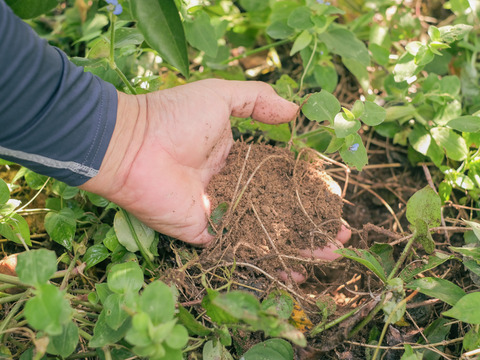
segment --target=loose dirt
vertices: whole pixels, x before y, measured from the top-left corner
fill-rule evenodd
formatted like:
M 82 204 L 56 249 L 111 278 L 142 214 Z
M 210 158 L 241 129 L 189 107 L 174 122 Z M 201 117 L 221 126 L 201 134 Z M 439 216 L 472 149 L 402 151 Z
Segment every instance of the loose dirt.
M 212 224 L 216 231 L 216 240 L 211 247 L 203 251 L 202 258 L 206 261 L 234 261 L 252 264 L 271 274 L 278 270 L 292 269 L 299 270 L 300 249 L 309 249 L 322 248 L 329 242 L 335 242 L 335 236 L 341 226 L 342 206 L 342 199 L 332 192 L 332 179 L 323 170 L 323 164 L 311 153 L 304 151 L 296 159 L 292 152 L 286 149 L 260 144 L 246 144 L 238 141 L 233 147 L 223 170 L 212 179 L 207 190 L 212 202 L 212 210 L 220 206 L 228 209 L 218 224 Z

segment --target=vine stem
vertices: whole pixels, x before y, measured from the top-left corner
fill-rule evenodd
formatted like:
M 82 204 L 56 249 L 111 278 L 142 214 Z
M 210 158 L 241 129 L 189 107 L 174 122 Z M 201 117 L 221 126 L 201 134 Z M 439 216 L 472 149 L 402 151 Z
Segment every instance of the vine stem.
M 258 48 L 247 51 L 244 53 L 240 55 L 233 57 L 227 59 L 221 62 L 221 64 L 227 64 L 233 61 L 244 58 L 262 51 L 282 45 L 291 41 L 290 39 L 285 39 L 273 43 L 271 44 L 265 45 Z
M 387 282 L 393 278 L 400 267 L 402 265 L 410 250 L 417 237 L 416 234 L 412 234 L 414 235 L 410 238 L 405 246 L 399 259 L 392 270 L 387 279 Z
M 28 290 L 23 293 L 18 295 L 22 295 L 21 296 L 14 306 L 10 311 L 6 317 L 0 324 L 0 343 L 4 344 L 4 338 L 6 334 L 4 331 L 6 327 L 7 327 L 11 320 L 17 313 L 20 309 L 27 297 L 30 295 L 31 291 L 29 288 Z
M 124 216 L 127 223 L 130 231 L 134 240 L 146 262 L 148 267 L 152 270 L 156 269 L 152 262 L 153 258 L 153 255 L 146 249 L 145 248 L 138 238 L 137 234 L 134 228 L 130 218 L 128 212 L 122 208 L 120 208 L 121 211 Z
M 135 89 L 130 82 L 126 77 L 122 71 L 117 67 L 115 60 L 114 48 L 115 42 L 115 26 L 116 16 L 111 11 L 110 16 L 110 45 L 109 64 L 110 68 L 116 72 L 119 77 L 127 87 L 131 94 L 135 95 L 137 94 Z
M 314 44 L 313 48 L 312 53 L 309 59 L 302 75 L 299 86 L 299 89 L 297 93 L 298 94 L 302 91 L 304 80 L 307 73 L 309 69 L 315 55 L 318 43 L 318 40 L 316 36 L 314 36 Z

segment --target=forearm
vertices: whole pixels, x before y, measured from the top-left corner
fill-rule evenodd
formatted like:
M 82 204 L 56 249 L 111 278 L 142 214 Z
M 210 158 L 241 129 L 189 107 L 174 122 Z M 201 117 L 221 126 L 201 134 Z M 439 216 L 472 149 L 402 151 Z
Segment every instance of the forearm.
M 17 162 L 43 174 L 51 176 L 75 186 L 82 184 L 97 174 L 112 136 L 117 114 L 117 93 L 114 87 L 95 76 L 72 64 L 62 52 L 41 39 L 0 0 L 0 77 L 0 157 Z

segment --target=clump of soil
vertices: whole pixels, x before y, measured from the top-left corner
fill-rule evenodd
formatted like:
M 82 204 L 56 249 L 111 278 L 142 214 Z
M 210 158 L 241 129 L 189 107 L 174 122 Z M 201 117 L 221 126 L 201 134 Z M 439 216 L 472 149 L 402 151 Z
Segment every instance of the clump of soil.
M 202 254 L 204 261 L 216 261 L 221 260 L 242 262 L 252 264 L 271 274 L 277 270 L 298 269 L 298 261 L 302 259 L 298 250 L 322 248 L 329 242 L 335 242 L 335 236 L 341 226 L 342 206 L 342 199 L 332 192 L 331 184 L 333 180 L 323 170 L 323 165 L 318 158 L 307 152 L 301 152 L 299 158 L 295 159 L 294 154 L 288 150 L 261 144 L 248 145 L 242 142 L 236 142 L 233 147 L 223 170 L 212 179 L 207 190 L 212 203 L 212 209 L 223 203 L 228 204 L 228 208 L 220 224 L 214 225 L 217 232 L 216 240 L 210 248 L 204 250 Z

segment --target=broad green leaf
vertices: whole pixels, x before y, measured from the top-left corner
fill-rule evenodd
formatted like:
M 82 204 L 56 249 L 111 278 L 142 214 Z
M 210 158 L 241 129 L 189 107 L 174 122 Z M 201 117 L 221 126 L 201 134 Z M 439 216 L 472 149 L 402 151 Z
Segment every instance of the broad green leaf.
M 289 319 L 291 315 L 294 308 L 294 301 L 290 295 L 287 292 L 279 290 L 275 290 L 268 295 L 263 301 L 261 305 L 262 310 L 267 311 L 273 309 L 275 314 L 276 314 L 281 318 L 285 319 Z
M 31 246 L 30 231 L 29 226 L 26 220 L 20 215 L 16 213 L 14 213 L 8 217 L 2 219 L 0 223 L 0 234 L 7 239 L 14 242 L 18 244 L 22 244 L 22 238 L 27 245 Z M 10 201 L 6 204 L 8 204 L 12 201 Z
M 438 226 L 440 222 L 441 203 L 439 197 L 431 187 L 427 186 L 418 191 L 408 200 L 406 214 L 407 220 L 414 226 L 417 219 L 421 219 L 430 227 Z
M 408 136 L 409 141 L 413 148 L 418 152 L 426 156 L 428 152 L 430 146 L 432 142 L 432 137 L 428 131 L 422 126 L 418 124 L 415 124 L 412 130 Z
M 382 266 L 375 256 L 367 250 L 361 249 L 339 249 L 334 252 L 345 257 L 360 263 L 365 266 L 373 272 L 378 278 L 384 282 L 386 282 L 386 275 Z
M 160 281 L 155 281 L 147 286 L 140 297 L 139 308 L 149 316 L 154 326 L 161 323 L 172 320 L 175 314 L 176 295 L 173 289 Z
M 464 336 L 463 342 L 463 346 L 466 351 L 472 351 L 478 349 L 480 346 L 480 336 L 479 332 L 475 328 L 471 328 Z
M 478 241 L 479 239 L 480 241 L 480 223 L 479 223 L 472 221 L 462 220 L 470 227 L 471 227 Z
M 105 312 L 105 316 L 106 322 L 109 327 L 114 330 L 118 330 L 123 324 L 129 316 L 123 309 L 125 302 L 124 296 L 114 293 L 109 295 L 103 303 L 103 308 Z
M 217 56 L 218 49 L 217 38 L 215 32 L 215 28 L 212 26 L 210 18 L 205 11 L 197 11 L 194 15 L 194 19 L 191 21 L 187 21 L 184 23 L 187 40 L 192 46 L 204 52 L 208 56 L 214 58 Z
M 433 61 L 433 60 L 435 56 L 431 49 L 430 48 L 426 46 L 422 46 L 419 50 L 417 54 L 415 56 L 414 61 L 417 66 L 423 66 Z
M 35 296 L 26 302 L 24 312 L 26 319 L 33 328 L 39 331 L 44 331 L 50 336 L 61 335 L 63 331 L 63 325 L 70 321 L 72 314 L 72 310 L 68 302 L 64 297 L 64 292 L 60 291 L 57 287 L 51 284 L 42 284 L 37 287 Z
M 179 304 L 178 307 L 178 312 L 177 316 L 179 320 L 187 329 L 190 335 L 207 336 L 211 334 L 212 330 L 206 327 L 201 323 L 197 320 L 195 318 L 189 311 Z
M 414 350 L 411 346 L 412 345 L 404 345 L 405 351 L 400 360 L 422 360 L 423 358 L 423 354 L 420 352 Z
M 148 249 L 154 240 L 155 234 L 154 230 L 145 225 L 132 215 L 130 214 L 127 215 L 129 219 L 126 218 L 124 212 L 119 211 L 115 214 L 114 223 L 114 227 L 118 240 L 128 251 L 135 252 L 139 250 L 139 247 L 137 243 L 129 225 L 128 220 L 130 220 L 132 226 L 139 241 L 144 248 Z
M 172 330 L 169 333 L 166 339 L 165 340 L 166 343 L 170 348 L 179 350 L 185 347 L 188 342 L 188 333 L 185 327 L 181 325 L 177 324 L 176 324 Z
M 439 278 L 426 277 L 418 279 L 412 281 L 405 286 L 408 288 L 414 290 L 418 289 L 422 293 L 429 296 L 436 298 L 449 304 L 450 305 L 454 305 L 466 294 L 465 291 L 458 286 L 447 280 Z
M 343 28 L 336 28 L 319 35 L 319 40 L 323 42 L 332 53 L 340 55 L 342 58 L 355 60 L 365 68 L 370 65 L 370 57 L 367 49 L 364 43 L 357 38 L 353 32 Z
M 424 331 L 424 335 L 425 335 L 429 343 L 437 343 L 445 340 L 450 333 L 451 327 L 451 323 L 450 319 L 438 318 L 428 325 Z M 436 360 L 440 359 L 440 355 L 436 352 L 426 349 L 423 353 L 423 360 Z M 425 344 L 425 341 L 423 337 L 420 337 L 418 341 L 419 344 Z M 438 350 L 443 351 L 444 346 L 439 346 L 441 347 L 437 347 Z
M 86 194 L 90 202 L 94 205 L 100 207 L 105 207 L 109 205 L 110 203 L 110 201 L 104 198 L 99 195 L 88 192 L 86 192 Z
M 344 162 L 351 167 L 355 168 L 360 171 L 368 163 L 368 159 L 367 152 L 364 146 L 361 138 L 359 134 L 349 135 L 346 139 L 348 139 L 342 146 L 339 152 Z
M 463 255 L 471 257 L 476 260 L 480 260 L 480 247 L 471 247 L 467 245 L 468 246 L 460 247 L 455 247 L 451 246 L 448 248 Z
M 322 92 L 312 94 L 308 99 L 308 100 L 302 108 L 302 112 L 308 119 L 318 121 L 318 122 L 326 120 L 333 121 L 337 113 L 339 113 L 341 108 L 339 101 L 335 97 L 335 96 L 324 90 L 320 91 Z
M 442 313 L 442 315 L 452 317 L 469 324 L 480 324 L 480 306 L 478 305 L 480 302 L 480 292 L 474 292 L 466 295 L 456 302 L 456 303 L 451 309 L 447 311 Z
M 120 48 L 132 45 L 139 45 L 143 43 L 145 39 L 138 29 L 134 28 L 122 27 L 115 30 L 115 48 Z
M 59 335 L 49 337 L 49 341 L 47 349 L 47 353 L 55 355 L 59 355 L 63 358 L 65 358 L 72 354 L 75 350 L 77 346 L 79 339 L 79 334 L 78 327 L 71 320 L 63 326 L 63 332 Z
M 306 30 L 304 30 L 295 40 L 292 47 L 290 52 L 290 56 L 293 56 L 294 54 L 308 46 L 312 40 L 312 35 Z
M 80 190 L 76 187 L 72 187 L 60 181 L 57 180 L 52 183 L 52 191 L 57 195 L 63 198 L 64 199 L 70 199 L 77 195 L 79 191 Z
M 309 7 L 305 6 L 300 6 L 291 12 L 290 16 L 288 17 L 287 24 L 292 28 L 299 30 L 305 30 L 310 28 L 314 26 L 314 25 L 311 19 L 312 13 Z
M 291 345 L 286 341 L 282 339 L 270 339 L 255 345 L 244 354 L 241 358 L 241 360 L 292 360 L 294 355 L 293 349 Z
M 370 84 L 369 75 L 366 66 L 361 62 L 356 59 L 352 58 L 342 57 L 343 63 L 348 70 L 355 76 L 359 83 L 362 88 L 366 91 L 369 89 Z
M 364 102 L 357 100 L 354 104 L 351 110 L 351 111 L 355 116 L 355 118 L 361 118 L 362 114 L 363 115 L 365 108 Z
M 385 120 L 386 114 L 386 110 L 382 107 L 373 102 L 367 101 L 364 104 L 364 110 L 361 116 L 361 120 L 366 124 L 370 126 L 375 126 L 381 124 Z
M 6 204 L 10 197 L 10 192 L 8 186 L 4 180 L 2 179 L 0 179 L 0 205 Z
M 142 270 L 139 265 L 135 262 L 130 261 L 125 263 L 115 264 L 110 270 L 107 277 L 107 281 L 109 289 L 114 292 L 120 294 L 126 294 L 132 292 L 138 292 L 142 286 L 144 281 L 144 278 Z
M 6 0 L 7 5 L 9 5 L 16 15 L 23 19 L 29 19 L 37 17 L 48 12 L 54 8 L 58 5 L 58 0 L 43 0 L 39 1 L 35 0 Z
M 414 60 L 414 56 L 408 53 L 401 56 L 394 68 L 393 72 L 395 81 L 398 82 L 406 81 L 413 76 L 420 70 Z
M 460 161 L 464 160 L 467 156 L 468 150 L 465 140 L 451 129 L 444 127 L 435 127 L 430 130 L 432 136 L 440 147 L 445 150 L 447 157 L 453 160 Z
M 378 256 L 379 260 L 381 261 L 381 265 L 383 266 L 385 274 L 389 274 L 392 270 L 394 268 L 395 262 L 394 258 L 393 257 L 393 248 L 391 245 L 387 244 L 379 243 L 375 243 L 374 245 L 370 247 L 370 251 Z
M 257 299 L 252 294 L 240 291 L 230 291 L 232 292 L 219 294 L 212 301 L 213 304 L 229 314 L 233 317 L 235 317 L 247 323 L 252 324 L 258 321 L 260 308 L 260 305 Z
M 356 120 L 346 120 L 344 113 L 338 113 L 334 119 L 333 127 L 335 131 L 335 135 L 339 138 L 344 138 L 350 135 L 355 134 L 360 129 L 361 125 L 360 121 Z
M 470 25 L 462 24 L 444 26 L 439 28 L 438 29 L 440 33 L 441 40 L 447 43 L 450 43 L 454 41 L 463 39 L 467 33 L 471 31 L 474 28 Z
M 338 75 L 334 67 L 326 65 L 320 65 L 318 64 L 314 66 L 313 71 L 314 78 L 317 84 L 323 89 L 331 93 L 335 91 L 338 83 Z
M 27 168 L 24 174 L 24 177 L 29 187 L 30 187 L 35 190 L 39 190 L 45 183 L 47 181 L 48 177 L 43 175 L 38 174 L 28 169 Z
M 86 251 L 84 255 L 83 260 L 86 264 L 86 266 L 85 270 L 86 270 L 108 258 L 108 257 L 110 253 L 106 247 L 102 244 L 96 244 L 98 245 L 93 245 L 89 247 Z
M 148 315 L 143 312 L 137 312 L 132 319 L 132 325 L 128 331 L 125 338 L 127 341 L 134 345 L 144 347 L 151 345 L 152 341 L 152 335 L 150 333 L 149 329 L 153 329 L 153 325 L 150 320 Z
M 442 253 L 437 253 L 433 255 L 430 255 L 425 263 L 419 263 L 417 260 L 411 263 L 404 267 L 399 276 L 401 278 L 406 282 L 410 281 L 417 275 L 426 271 L 434 268 L 442 264 L 446 261 L 455 258 L 453 255 L 448 256 Z
M 46 284 L 49 279 L 53 276 L 57 269 L 56 256 L 54 252 L 46 249 L 39 249 L 25 252 L 18 255 L 17 260 L 16 272 L 19 278 L 23 283 L 37 287 L 42 284 Z
M 207 295 L 203 297 L 202 304 L 203 308 L 205 309 L 208 316 L 215 322 L 219 324 L 233 324 L 238 322 L 239 318 L 235 314 L 231 314 L 231 311 L 225 310 L 221 307 L 215 304 L 214 302 L 221 294 L 218 292 L 207 288 Z
M 93 348 L 102 347 L 106 345 L 115 344 L 124 337 L 128 330 L 131 326 L 131 321 L 129 320 L 125 321 L 122 326 L 118 330 L 114 330 L 109 327 L 106 322 L 106 315 L 104 309 L 100 314 L 95 324 L 95 327 L 93 331 L 93 336 L 89 342 L 88 346 Z
M 274 39 L 283 39 L 287 38 L 293 34 L 295 30 L 288 26 L 286 22 L 284 21 L 276 21 L 267 27 L 266 31 L 268 35 Z
M 137 21 L 137 26 L 143 35 L 147 43 L 154 49 L 170 64 L 177 68 L 184 76 L 188 77 L 189 73 L 189 64 L 186 41 L 183 26 L 174 0 L 142 0 L 142 1 L 133 1 L 132 6 L 135 17 Z
M 455 130 L 461 131 L 464 132 L 476 132 L 480 131 L 480 117 L 476 116 L 466 115 L 468 116 L 461 116 L 461 117 L 450 120 L 447 124 L 447 126 Z
M 96 293 L 101 302 L 104 303 L 109 295 L 113 293 L 109 288 L 107 283 L 96 283 L 95 286 Z
M 62 209 L 58 212 L 49 212 L 45 217 L 45 223 L 44 221 L 45 228 L 51 239 L 63 246 L 69 250 L 72 250 L 72 243 L 73 243 L 76 230 L 76 226 L 75 215 L 72 209 L 66 207 Z
M 215 346 L 213 341 L 209 340 L 204 346 L 202 351 L 202 355 L 204 360 L 233 360 L 233 358 L 225 347 L 218 341 L 215 342 Z
M 267 0 L 240 0 L 239 2 L 242 7 L 243 8 L 249 12 L 257 12 L 262 11 L 268 8 L 269 4 Z

